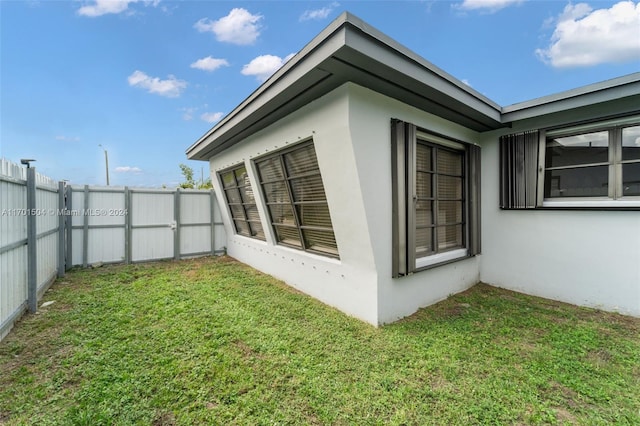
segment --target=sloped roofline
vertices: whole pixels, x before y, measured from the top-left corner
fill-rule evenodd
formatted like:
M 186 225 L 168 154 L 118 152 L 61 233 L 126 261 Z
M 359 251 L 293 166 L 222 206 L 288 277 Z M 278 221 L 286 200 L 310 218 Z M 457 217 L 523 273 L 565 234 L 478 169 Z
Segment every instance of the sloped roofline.
M 229 147 L 346 82 L 351 81 L 478 131 L 488 131 L 508 126 L 512 122 L 630 96 L 640 97 L 640 72 L 580 88 L 504 107 L 499 105 L 417 54 L 350 13 L 344 12 L 227 115 L 186 150 L 188 158 L 205 160 Z

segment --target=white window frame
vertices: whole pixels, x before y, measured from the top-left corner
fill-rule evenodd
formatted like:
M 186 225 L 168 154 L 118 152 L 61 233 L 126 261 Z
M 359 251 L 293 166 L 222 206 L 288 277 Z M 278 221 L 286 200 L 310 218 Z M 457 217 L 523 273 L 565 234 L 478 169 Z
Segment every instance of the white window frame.
M 579 125 L 540 131 L 539 150 L 538 191 L 538 206 L 553 208 L 634 208 L 640 207 L 640 196 L 635 195 L 625 196 L 623 192 L 623 178 L 622 169 L 624 164 L 631 164 L 640 162 L 639 160 L 622 160 L 622 141 L 623 129 L 640 125 L 640 116 L 631 116 L 617 119 L 595 122 Z M 545 172 L 548 170 L 545 157 L 547 140 L 551 137 L 561 137 L 592 133 L 603 131 L 608 131 L 608 196 L 578 197 L 545 197 Z

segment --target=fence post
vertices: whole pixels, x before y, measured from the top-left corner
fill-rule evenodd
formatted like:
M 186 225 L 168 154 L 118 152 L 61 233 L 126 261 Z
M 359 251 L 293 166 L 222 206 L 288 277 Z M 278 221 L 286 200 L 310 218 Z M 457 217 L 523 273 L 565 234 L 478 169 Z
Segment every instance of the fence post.
M 36 172 L 35 168 L 28 167 L 27 170 L 27 240 L 28 266 L 27 280 L 28 288 L 28 308 L 31 313 L 37 312 L 37 254 L 36 211 Z
M 65 263 L 65 192 L 65 184 L 63 181 L 59 181 L 58 190 L 58 207 L 57 211 L 58 219 L 58 260 L 57 277 L 64 277 L 66 268 Z
M 175 225 L 174 234 L 174 259 L 179 261 L 180 257 L 180 202 L 181 204 L 180 197 L 181 193 L 179 187 L 174 194 L 174 221 Z
M 132 255 L 131 253 L 132 249 L 131 246 L 132 240 L 131 232 L 132 234 L 131 225 L 131 198 L 132 194 L 127 185 L 124 189 L 125 203 L 125 234 L 124 238 L 125 244 L 125 264 L 131 264 Z
M 88 185 L 84 185 L 84 202 L 83 221 L 83 266 L 85 269 L 88 265 L 88 255 L 89 223 L 89 189 Z
M 66 187 L 66 197 L 64 206 L 66 217 L 65 216 L 66 226 L 66 266 L 69 270 L 73 265 L 73 252 L 72 248 L 73 240 L 73 217 L 72 204 L 73 190 L 70 185 Z
M 210 191 L 210 211 L 211 233 L 211 254 L 213 257 L 216 253 L 215 246 L 215 205 L 216 201 L 215 192 L 212 188 Z

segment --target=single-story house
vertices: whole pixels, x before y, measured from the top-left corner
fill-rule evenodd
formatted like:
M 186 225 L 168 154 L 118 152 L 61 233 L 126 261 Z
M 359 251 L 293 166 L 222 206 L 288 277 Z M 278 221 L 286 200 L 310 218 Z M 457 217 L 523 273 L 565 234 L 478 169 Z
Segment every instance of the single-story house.
M 504 108 L 347 12 L 333 22 L 261 86 L 187 150 L 188 158 L 208 161 L 228 236 L 227 254 L 347 313 L 375 325 L 391 322 L 481 282 L 552 299 L 640 316 L 640 72 Z

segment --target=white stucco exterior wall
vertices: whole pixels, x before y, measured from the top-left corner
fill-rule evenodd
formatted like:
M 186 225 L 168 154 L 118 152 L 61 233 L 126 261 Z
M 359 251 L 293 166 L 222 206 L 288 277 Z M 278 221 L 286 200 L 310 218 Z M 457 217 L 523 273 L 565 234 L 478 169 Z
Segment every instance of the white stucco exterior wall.
M 640 316 L 640 213 L 636 211 L 605 211 L 499 210 L 499 135 L 520 130 L 517 126 L 507 132 L 495 132 L 483 136 L 482 153 L 482 257 L 480 275 L 482 282 L 516 291 L 584 306 Z M 544 123 L 533 123 L 523 129 L 528 130 Z
M 409 315 L 421 308 L 437 302 L 474 285 L 479 281 L 479 257 L 469 258 L 416 273 L 412 275 L 396 279 L 392 279 L 392 203 L 391 136 L 391 119 L 395 118 L 410 122 L 424 128 L 465 142 L 474 143 L 478 141 L 478 133 L 360 86 L 349 84 L 349 125 L 364 205 L 378 278 L 378 320 L 380 324 L 388 323 Z
M 349 130 L 348 115 L 349 107 L 348 88 L 344 85 L 211 159 L 210 164 L 213 180 L 217 180 L 217 172 L 244 161 L 247 166 L 253 185 L 257 182 L 255 174 L 251 167 L 251 161 L 257 157 L 295 143 L 313 138 L 319 165 L 322 176 L 340 256 L 339 260 L 277 245 L 270 227 L 262 220 L 267 235 L 267 242 L 236 235 L 233 230 L 222 191 L 217 192 L 228 237 L 228 255 L 271 275 L 327 304 L 374 325 L 378 324 L 377 307 L 377 278 L 360 183 Z M 259 211 L 263 219 L 268 217 L 261 199 L 260 191 L 255 191 Z
M 411 314 L 420 308 L 436 302 L 476 284 L 480 278 L 478 258 L 467 259 L 398 279 L 392 279 L 391 152 L 390 125 L 392 117 L 407 120 L 417 125 L 460 140 L 472 142 L 478 139 L 475 132 L 351 83 L 347 83 L 335 90 L 211 159 L 210 164 L 213 178 L 217 180 L 217 172 L 244 161 L 254 183 L 256 179 L 250 162 L 255 158 L 297 142 L 313 138 L 326 193 L 340 255 L 339 260 L 311 254 L 277 245 L 269 227 L 265 226 L 267 242 L 236 235 L 231 226 L 228 209 L 223 207 L 222 212 L 228 237 L 228 254 L 237 259 L 275 277 L 304 292 L 349 314 L 375 325 L 387 323 Z M 257 190 L 258 208 L 263 218 L 268 217 Z M 221 206 L 226 206 L 222 191 L 216 191 Z
M 511 129 L 481 134 L 352 83 L 348 83 L 210 159 L 213 181 L 219 171 L 244 161 L 255 185 L 256 179 L 251 160 L 281 148 L 313 138 L 340 254 L 340 260 L 312 254 L 277 245 L 270 226 L 263 222 L 267 238 L 265 242 L 234 234 L 222 190 L 217 192 L 228 237 L 227 251 L 231 256 L 277 278 L 331 306 L 374 325 L 391 322 L 470 287 L 479 281 L 533 295 L 640 316 L 640 213 L 629 211 L 503 211 L 499 209 L 499 167 L 498 138 L 501 134 L 541 127 L 554 123 L 521 123 Z M 449 137 L 482 146 L 482 255 L 465 259 L 396 279 L 392 279 L 392 186 L 390 125 L 393 117 Z M 268 218 L 259 191 L 255 191 L 261 217 Z

